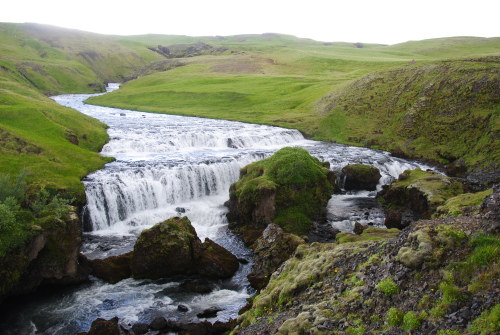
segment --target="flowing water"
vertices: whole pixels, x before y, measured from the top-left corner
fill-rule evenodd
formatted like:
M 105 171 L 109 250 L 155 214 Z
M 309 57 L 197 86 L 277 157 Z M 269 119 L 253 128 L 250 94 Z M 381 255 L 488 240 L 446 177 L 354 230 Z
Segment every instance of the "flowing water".
M 240 168 L 251 162 L 267 157 L 280 148 L 287 146 L 301 146 L 321 160 L 330 162 L 332 170 L 338 172 L 345 164 L 360 163 L 373 165 L 380 169 L 382 178 L 378 188 L 390 182 L 406 169 L 428 168 L 417 163 L 391 157 L 388 153 L 369 149 L 307 140 L 296 130 L 218 120 L 147 113 L 87 105 L 82 102 L 92 95 L 78 94 L 53 97 L 55 101 L 98 119 L 109 126 L 110 142 L 103 147 L 102 154 L 117 159 L 104 168 L 87 176 L 84 181 L 88 203 L 83 214 L 85 231 L 82 252 L 90 258 L 101 258 L 130 251 L 140 231 L 172 216 L 186 215 L 191 221 L 201 239 L 208 237 L 227 248 L 238 257 L 248 259 L 250 264 L 242 265 L 233 279 L 213 282 L 215 289 L 209 294 L 189 293 L 178 287 L 185 278 L 171 278 L 157 281 L 125 279 L 113 286 L 93 277 L 89 284 L 48 293 L 41 293 L 6 312 L 0 322 L 0 332 L 8 334 L 73 334 L 79 331 L 87 331 L 92 321 L 99 317 L 109 319 L 117 315 L 124 325 L 150 321 L 157 316 L 165 316 L 183 321 L 197 320 L 196 314 L 209 307 L 216 306 L 224 308 L 213 321 L 235 318 L 252 293 L 246 278 L 251 266 L 251 253 L 227 228 L 225 201 L 229 198 L 229 186 L 238 179 Z M 343 231 L 351 231 L 355 221 L 376 226 L 383 225 L 384 215 L 374 197 L 377 192 L 359 191 L 333 196 L 328 205 L 328 223 Z M 187 306 L 190 310 L 183 314 L 176 309 L 179 304 Z M 110 84 L 110 91 L 119 87 Z

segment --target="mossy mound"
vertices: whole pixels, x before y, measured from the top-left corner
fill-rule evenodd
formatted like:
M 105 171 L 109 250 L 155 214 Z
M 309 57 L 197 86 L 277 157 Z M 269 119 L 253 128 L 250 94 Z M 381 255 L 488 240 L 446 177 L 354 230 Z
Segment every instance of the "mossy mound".
M 342 174 L 344 178 L 344 184 L 343 186 L 345 190 L 375 190 L 378 183 L 381 177 L 380 171 L 376 167 L 368 165 L 360 164 L 350 164 L 342 168 Z
M 424 171 L 419 168 L 414 170 L 407 170 L 399 176 L 399 179 L 387 186 L 378 194 L 378 198 L 383 204 L 386 211 L 386 226 L 390 228 L 402 228 L 414 219 L 429 218 L 433 215 L 439 206 L 443 205 L 445 201 L 464 192 L 464 186 L 458 181 L 454 179 L 433 171 Z M 403 220 L 404 216 L 410 217 L 408 220 Z
M 438 207 L 435 216 L 442 218 L 450 216 L 456 216 L 464 214 L 477 214 L 479 211 L 484 198 L 492 194 L 492 189 L 489 189 L 481 192 L 471 193 L 464 193 L 449 199 L 442 205 Z
M 228 218 L 231 228 L 241 232 L 250 229 L 258 229 L 262 230 L 269 224 L 273 222 L 279 225 L 287 232 L 299 235 L 307 234 L 311 228 L 312 221 L 321 220 L 324 214 L 326 205 L 333 192 L 335 176 L 327 167 L 317 159 L 311 156 L 305 149 L 288 147 L 279 150 L 271 157 L 251 164 L 241 169 L 239 181 L 230 186 L 230 199 L 226 204 L 229 208 Z

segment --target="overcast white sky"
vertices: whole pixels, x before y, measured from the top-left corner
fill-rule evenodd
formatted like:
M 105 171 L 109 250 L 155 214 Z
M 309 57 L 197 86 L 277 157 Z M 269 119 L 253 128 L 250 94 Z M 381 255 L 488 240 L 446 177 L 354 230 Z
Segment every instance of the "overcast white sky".
M 500 0 L 342 0 L 204 0 L 82 0 L 13 0 L 4 2 L 0 7 L 0 22 L 36 22 L 106 34 L 132 35 L 150 33 L 189 35 L 193 36 L 218 35 L 253 34 L 269 32 L 282 33 L 324 41 L 369 42 L 391 44 L 408 41 L 439 37 L 460 36 L 478 36 L 487 37 L 500 36 Z

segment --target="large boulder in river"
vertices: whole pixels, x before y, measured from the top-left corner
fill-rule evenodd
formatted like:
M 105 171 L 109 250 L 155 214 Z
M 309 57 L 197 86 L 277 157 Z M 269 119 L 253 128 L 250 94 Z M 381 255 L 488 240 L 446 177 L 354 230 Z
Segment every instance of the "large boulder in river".
M 195 255 L 200 253 L 202 246 L 194 228 L 191 224 L 187 217 L 174 217 L 155 225 L 152 228 L 143 230 L 134 246 L 131 268 L 132 272 L 134 278 L 143 278 L 156 279 L 181 274 L 192 274 L 196 273 L 196 260 Z
M 252 238 L 245 241 L 249 244 L 255 241 L 270 223 L 276 223 L 287 232 L 305 236 L 310 231 L 313 221 L 321 221 L 325 219 L 326 205 L 334 190 L 335 176 L 328 168 L 328 163 L 322 163 L 304 149 L 287 147 L 279 150 L 271 157 L 248 165 L 240 170 L 240 179 L 230 187 L 230 198 L 226 205 L 229 209 L 227 216 L 231 229 L 243 235 L 250 230 Z
M 298 245 L 305 243 L 303 239 L 293 234 L 285 233 L 281 227 L 275 224 L 269 224 L 263 232 L 262 236 L 256 241 L 253 247 L 254 251 L 254 261 L 251 272 L 248 276 L 250 284 L 256 289 L 261 289 L 266 286 L 272 273 L 285 261 L 293 254 Z
M 342 174 L 344 178 L 344 184 L 343 186 L 345 190 L 369 190 L 371 191 L 376 190 L 376 187 L 381 177 L 379 169 L 373 166 L 361 164 L 349 164 L 342 168 Z
M 230 277 L 239 269 L 239 264 L 238 260 L 234 255 L 224 248 L 211 240 L 206 238 L 202 246 L 202 250 L 197 261 L 197 273 L 205 277 L 226 278 Z
M 132 277 L 137 278 L 157 279 L 175 275 L 185 275 L 198 274 L 209 277 L 224 278 L 232 276 L 239 266 L 237 258 L 224 248 L 208 239 L 203 244 L 198 237 L 195 230 L 187 217 L 174 217 L 155 225 L 149 229 L 142 231 L 134 247 L 131 263 Z
M 377 195 L 378 199 L 382 202 L 386 211 L 386 221 L 385 223 L 388 228 L 396 228 L 401 229 L 408 225 L 411 221 L 430 218 L 435 212 L 438 207 L 444 204 L 446 200 L 464 192 L 464 187 L 459 181 L 434 171 L 424 171 L 420 169 L 407 170 L 402 173 L 397 180 L 387 186 Z

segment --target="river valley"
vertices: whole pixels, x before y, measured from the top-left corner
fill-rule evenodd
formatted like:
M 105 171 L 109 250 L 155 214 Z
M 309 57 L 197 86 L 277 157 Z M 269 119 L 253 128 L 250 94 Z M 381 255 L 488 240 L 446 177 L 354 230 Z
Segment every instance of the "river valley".
M 378 189 L 389 183 L 406 169 L 429 168 L 421 164 L 393 157 L 386 152 L 357 147 L 307 140 L 297 130 L 227 121 L 140 112 L 88 105 L 83 102 L 92 95 L 76 94 L 53 97 L 56 102 L 101 120 L 109 126 L 110 142 L 103 147 L 102 154 L 116 159 L 104 168 L 87 176 L 84 180 L 87 204 L 82 214 L 85 229 L 82 251 L 88 258 L 102 258 L 130 251 L 137 236 L 142 230 L 170 217 L 186 215 L 191 221 L 201 240 L 208 237 L 226 248 L 238 257 L 248 260 L 230 280 L 212 282 L 214 290 L 206 295 L 188 292 L 179 287 L 186 278 L 171 278 L 157 281 L 127 279 L 113 285 L 95 278 L 86 284 L 49 293 L 41 293 L 4 313 L 0 325 L 0 332 L 7 334 L 71 334 L 88 330 L 93 320 L 100 317 L 107 319 L 117 316 L 125 326 L 140 322 L 149 322 L 159 315 L 183 321 L 199 320 L 195 315 L 209 307 L 216 306 L 224 309 L 212 320 L 226 321 L 237 316 L 238 311 L 253 293 L 246 278 L 252 264 L 251 253 L 238 238 L 227 229 L 225 201 L 229 198 L 229 186 L 239 178 L 239 169 L 250 163 L 267 157 L 280 148 L 287 146 L 301 146 L 322 161 L 328 161 L 333 171 L 338 172 L 343 166 L 353 163 L 369 164 L 379 168 L 382 175 Z M 383 227 L 384 215 L 375 200 L 376 192 L 363 191 L 351 192 L 333 196 L 328 205 L 328 223 L 342 231 L 351 231 L 355 221 Z M 179 304 L 189 307 L 187 312 L 178 312 Z M 109 90 L 117 89 L 119 85 L 111 84 Z

